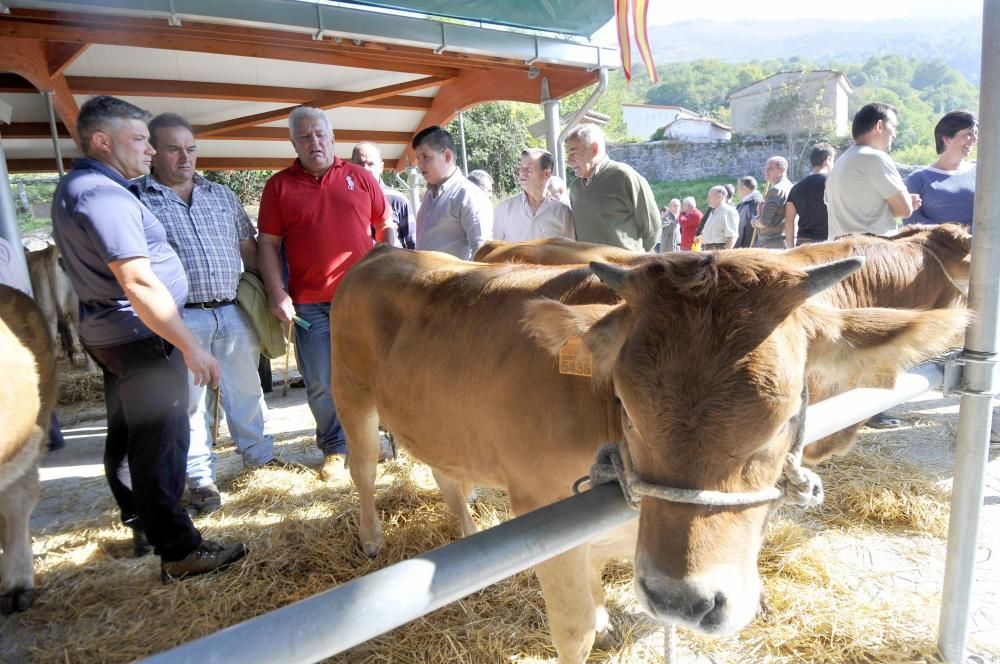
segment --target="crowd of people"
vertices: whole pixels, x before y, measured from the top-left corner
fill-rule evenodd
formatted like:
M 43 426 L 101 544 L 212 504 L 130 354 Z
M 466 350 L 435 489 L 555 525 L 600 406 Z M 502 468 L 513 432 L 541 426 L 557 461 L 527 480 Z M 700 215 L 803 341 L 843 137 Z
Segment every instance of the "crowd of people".
M 958 223 L 972 228 L 976 167 L 968 159 L 978 140 L 978 118 L 969 111 L 951 111 L 941 118 L 933 131 L 938 158 L 932 165 L 916 169 L 904 181 L 889 153 L 896 134 L 897 110 L 890 105 L 876 102 L 863 106 L 854 117 L 852 125 L 853 144 L 838 159 L 835 148 L 825 141 L 812 146 L 809 156 L 810 172 L 794 184 L 788 178 L 789 161 L 778 154 L 766 160 L 763 171 L 765 183 L 761 193 L 755 176 L 741 176 L 736 185 L 725 184 L 709 188 L 705 212 L 699 209 L 695 197 L 671 200 L 661 210 L 662 236 L 658 251 L 751 248 L 784 249 L 858 233 L 893 234 L 898 228 L 897 219 L 904 225 Z M 740 198 L 734 208 L 734 191 Z
M 52 211 L 54 238 L 81 303 L 80 338 L 103 372 L 107 420 L 105 471 L 124 523 L 133 529 L 136 556 L 156 551 L 165 582 L 230 566 L 247 554 L 244 543 L 203 541 L 182 499 L 186 487 L 195 513 L 209 512 L 223 505 L 215 474 L 213 413 L 222 410 L 245 468 L 287 465 L 275 456 L 257 367 L 262 344 L 254 319 L 237 301 L 243 273 L 259 274 L 270 314 L 295 331 L 295 351 L 316 426 L 315 442 L 323 456 L 321 477 L 331 480 L 343 473 L 348 450 L 331 391 L 330 304 L 341 278 L 377 243 L 442 252 L 467 260 L 489 239 L 520 241 L 559 237 L 642 252 L 707 251 L 746 247 L 780 249 L 855 233 L 893 233 L 899 217 L 906 223 L 971 222 L 976 167 L 967 161 L 979 131 L 975 116 L 962 110 L 947 114 L 934 130 L 939 160 L 903 180 L 888 154 L 896 130 L 896 110 L 887 104 L 871 103 L 858 110 L 852 128 L 855 144 L 838 159 L 828 143 L 812 147 L 809 174 L 793 185 L 785 157 L 773 156 L 765 163 L 763 193 L 752 175 L 710 188 L 704 213 L 693 197 L 672 200 L 659 210 L 648 181 L 628 165 L 609 159 L 602 129 L 589 123 L 572 128 L 565 141 L 566 160 L 576 176 L 568 186 L 556 174 L 554 155 L 543 149 L 525 148 L 516 173 L 520 191 L 494 205 L 493 178 L 484 171 L 462 174 L 453 137 L 438 125 L 423 129 L 411 140 L 416 164 L 428 187 L 415 213 L 406 197 L 382 183 L 383 159 L 376 145 L 366 141 L 354 146 L 350 161 L 338 157 L 328 115 L 317 108 L 297 107 L 287 121 L 296 160 L 265 183 L 256 229 L 232 190 L 197 174 L 197 146 L 191 124 L 172 112 L 155 117 L 122 99 L 100 95 L 80 108 L 78 127 L 83 153 L 56 190 Z

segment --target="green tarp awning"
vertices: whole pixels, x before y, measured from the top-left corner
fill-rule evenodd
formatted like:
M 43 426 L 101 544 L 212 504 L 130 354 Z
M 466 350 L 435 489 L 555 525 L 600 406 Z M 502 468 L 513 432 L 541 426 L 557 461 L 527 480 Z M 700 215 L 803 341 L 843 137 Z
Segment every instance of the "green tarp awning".
M 443 17 L 491 23 L 501 25 L 545 31 L 569 35 L 590 36 L 614 17 L 614 0 L 346 0 L 345 4 L 353 4 L 415 12 Z

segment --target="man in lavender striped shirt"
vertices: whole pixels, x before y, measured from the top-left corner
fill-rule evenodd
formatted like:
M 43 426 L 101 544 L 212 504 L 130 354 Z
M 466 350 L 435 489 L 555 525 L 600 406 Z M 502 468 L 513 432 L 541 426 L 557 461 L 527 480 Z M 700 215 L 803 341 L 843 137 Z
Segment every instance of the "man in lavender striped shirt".
M 190 124 L 178 114 L 164 113 L 149 122 L 150 142 L 157 151 L 152 160 L 153 172 L 136 182 L 139 197 L 166 228 L 167 238 L 183 264 L 189 286 L 183 320 L 196 339 L 218 360 L 221 371 L 221 402 L 232 437 L 246 467 L 253 468 L 268 464 L 282 465 L 274 460 L 272 436 L 265 434 L 266 406 L 257 373 L 260 344 L 248 315 L 234 302 L 242 269 L 256 270 L 255 229 L 235 194 L 224 185 L 206 180 L 195 172 L 197 150 Z M 221 507 L 221 495 L 215 483 L 215 463 L 211 435 L 216 407 L 216 392 L 192 383 L 189 387 L 190 446 L 187 463 L 187 478 L 193 509 L 205 514 Z

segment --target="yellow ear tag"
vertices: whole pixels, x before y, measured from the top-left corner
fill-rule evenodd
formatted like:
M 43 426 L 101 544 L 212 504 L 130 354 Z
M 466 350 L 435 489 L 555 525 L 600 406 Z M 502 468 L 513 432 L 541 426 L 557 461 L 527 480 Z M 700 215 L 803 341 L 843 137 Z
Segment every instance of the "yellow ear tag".
M 568 339 L 559 352 L 559 370 L 560 374 L 592 377 L 593 356 L 580 337 L 575 336 Z
M 897 377 L 897 372 L 889 367 L 881 366 L 876 366 L 871 368 L 862 375 L 859 381 L 859 387 L 886 389 L 894 389 Z

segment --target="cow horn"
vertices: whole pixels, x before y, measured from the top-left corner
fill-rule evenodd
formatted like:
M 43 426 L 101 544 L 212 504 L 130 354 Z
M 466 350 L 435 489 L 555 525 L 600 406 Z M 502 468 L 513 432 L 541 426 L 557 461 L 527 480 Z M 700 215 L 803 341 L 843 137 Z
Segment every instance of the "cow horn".
M 805 268 L 807 276 L 803 283 L 803 287 L 809 298 L 841 281 L 863 266 L 865 257 L 855 256 Z
M 624 279 L 628 271 L 619 267 L 594 261 L 588 264 L 593 273 L 604 283 L 617 293 L 622 287 Z

